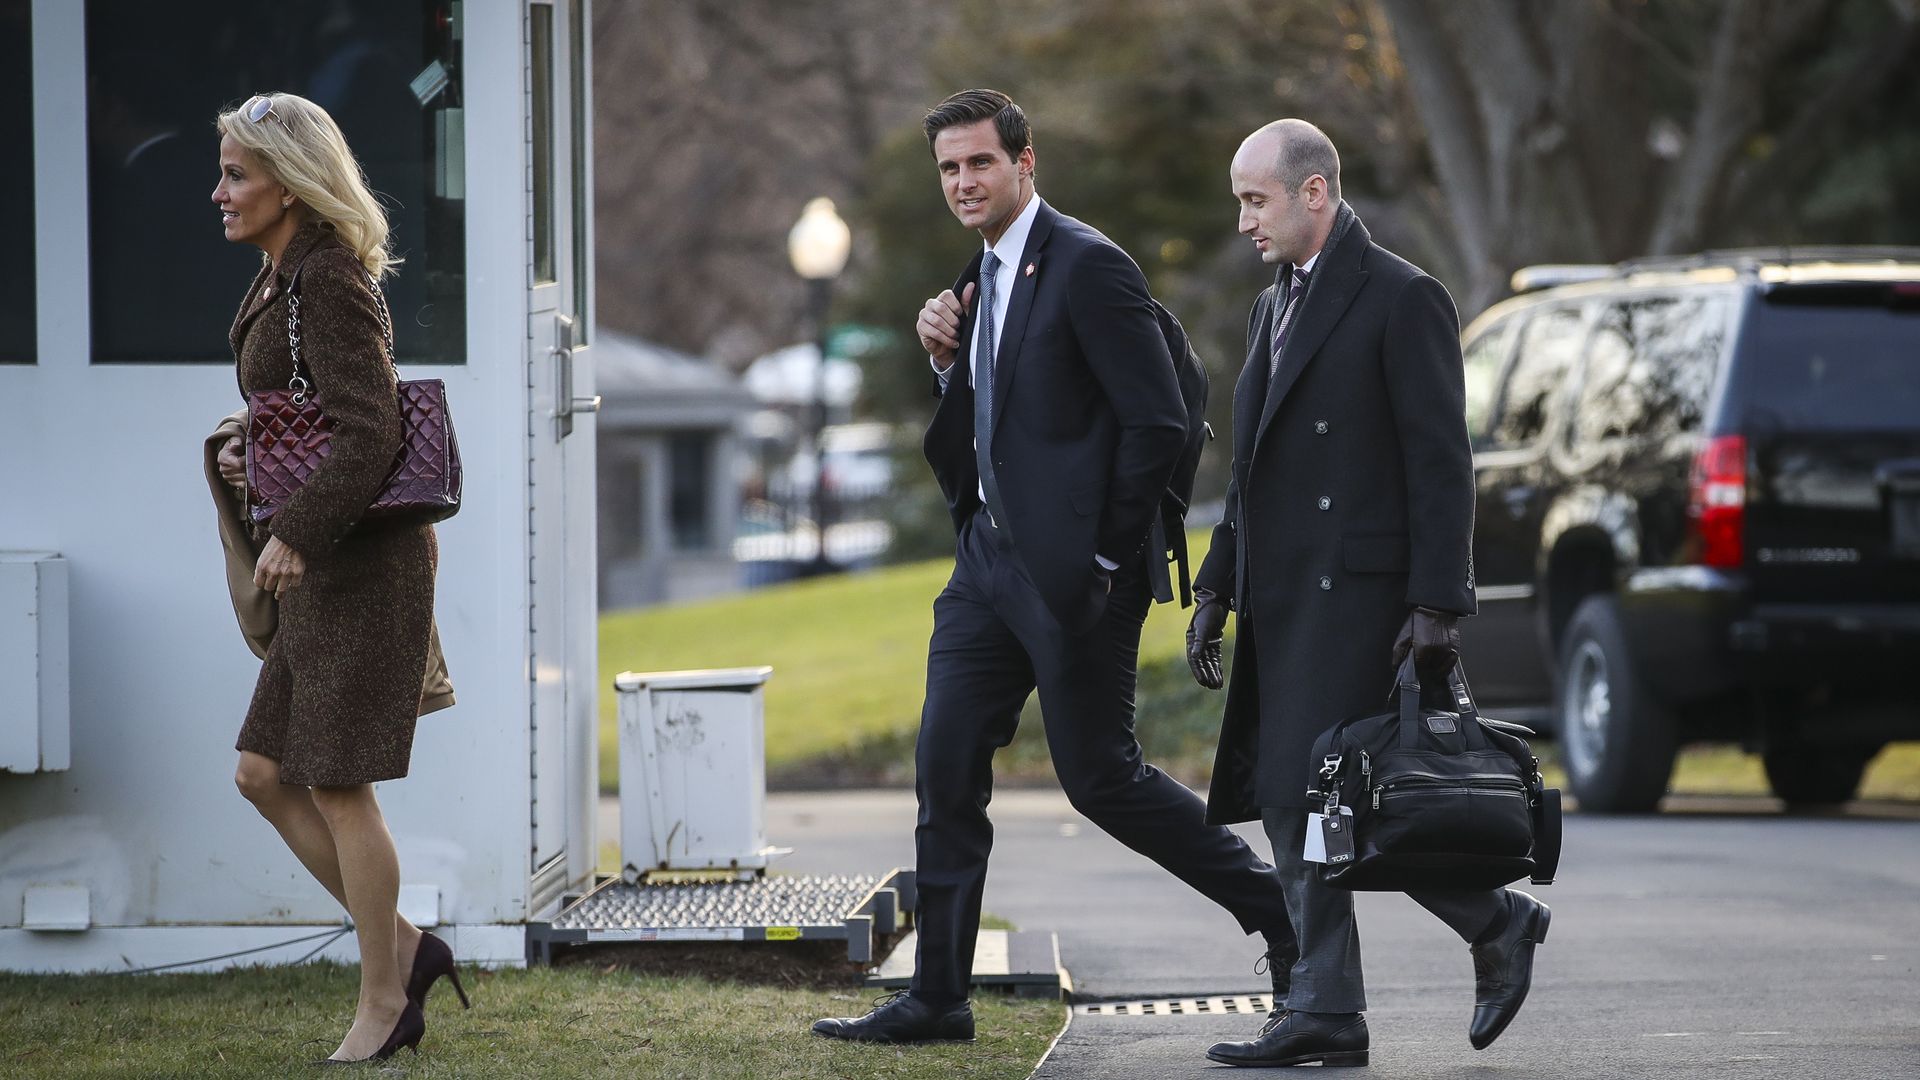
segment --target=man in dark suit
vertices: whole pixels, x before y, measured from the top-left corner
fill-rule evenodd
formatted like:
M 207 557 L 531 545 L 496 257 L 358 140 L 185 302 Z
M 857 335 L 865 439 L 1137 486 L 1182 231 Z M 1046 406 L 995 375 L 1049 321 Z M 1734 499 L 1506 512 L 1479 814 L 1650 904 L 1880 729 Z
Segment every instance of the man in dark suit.
M 1448 293 L 1436 280 L 1376 244 L 1340 195 L 1338 155 L 1323 131 L 1301 120 L 1280 120 L 1245 139 L 1230 168 L 1240 227 L 1278 273 L 1251 313 L 1246 364 L 1235 389 L 1232 471 L 1224 514 L 1196 580 L 1196 609 L 1188 634 L 1189 660 L 1201 685 L 1219 689 L 1221 631 L 1230 610 L 1238 617 L 1235 657 L 1209 803 L 1210 823 L 1263 820 L 1285 887 L 1297 954 L 1283 1012 L 1253 1042 L 1217 1044 L 1211 1059 L 1236 1065 L 1365 1064 L 1368 1044 L 1360 956 L 1351 893 L 1325 887 L 1304 853 L 1311 745 L 1319 733 L 1343 718 L 1379 711 L 1399 662 L 1411 651 L 1424 684 L 1442 683 L 1457 655 L 1456 619 L 1475 611 L 1471 547 L 1474 494 L 1457 317 Z M 1497 890 L 1413 895 L 1471 944 L 1478 986 L 1470 1042 L 1483 1048 L 1503 1031 L 1527 993 L 1534 944 L 1544 937 L 1549 910 L 1525 893 Z
M 890 1042 L 972 1038 L 975 1026 L 967 999 L 992 829 L 987 817 L 993 753 L 1013 738 L 1021 706 L 1037 687 L 1055 771 L 1077 811 L 1227 909 L 1247 933 L 1287 934 L 1285 903 L 1274 871 L 1224 826 L 1208 826 L 1199 796 L 1144 762 L 1132 727 L 1138 640 L 1151 599 L 1146 547 L 1152 518 L 1184 442 L 1185 409 L 1142 273 L 1124 252 L 1096 230 L 1047 206 L 1034 191 L 1035 156 L 1025 115 L 1004 93 L 971 89 L 932 109 L 924 124 L 951 212 L 986 243 L 954 287 L 924 305 L 916 331 L 931 360 L 939 405 L 925 437 L 925 453 L 948 501 L 958 536 L 955 571 L 937 601 L 917 755 L 917 966 L 911 987 L 862 1018 L 821 1020 L 813 1030 L 831 1037 Z

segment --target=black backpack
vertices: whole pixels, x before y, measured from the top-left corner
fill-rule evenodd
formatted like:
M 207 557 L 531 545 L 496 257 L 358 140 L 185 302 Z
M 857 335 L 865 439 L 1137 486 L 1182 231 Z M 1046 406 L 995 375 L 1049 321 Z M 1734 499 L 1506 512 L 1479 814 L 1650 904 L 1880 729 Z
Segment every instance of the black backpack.
M 1192 605 L 1191 578 L 1185 521 L 1191 503 L 1195 477 L 1205 445 L 1215 436 L 1205 418 L 1209 392 L 1209 376 L 1178 319 L 1156 299 L 1152 305 L 1174 364 L 1181 396 L 1187 414 L 1185 443 L 1162 497 L 1152 528 L 1151 550 L 1162 555 L 1150 576 L 1155 601 L 1165 603 L 1174 600 L 1173 579 L 1168 566 L 1178 565 L 1179 598 L 1182 608 Z

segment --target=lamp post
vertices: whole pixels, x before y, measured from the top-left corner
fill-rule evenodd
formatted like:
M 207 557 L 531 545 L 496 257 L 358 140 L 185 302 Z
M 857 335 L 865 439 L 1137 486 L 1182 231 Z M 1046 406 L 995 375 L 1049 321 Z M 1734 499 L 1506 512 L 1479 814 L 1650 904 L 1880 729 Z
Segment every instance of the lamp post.
M 827 320 L 833 282 L 845 267 L 850 251 L 850 229 L 835 211 L 833 202 L 823 196 L 810 200 L 788 235 L 788 252 L 794 271 L 808 282 L 818 353 L 815 384 L 815 410 L 812 438 L 816 469 L 813 497 L 817 542 L 813 573 L 824 573 L 832 568 L 827 547 L 830 508 L 823 434 L 828 417 L 827 366 Z

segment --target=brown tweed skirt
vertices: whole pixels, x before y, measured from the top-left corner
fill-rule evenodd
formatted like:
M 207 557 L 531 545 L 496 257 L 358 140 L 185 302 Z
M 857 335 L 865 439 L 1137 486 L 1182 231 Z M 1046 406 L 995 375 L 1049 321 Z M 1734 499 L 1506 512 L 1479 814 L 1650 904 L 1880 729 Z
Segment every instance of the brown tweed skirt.
M 309 559 L 304 580 L 280 602 L 278 628 L 270 644 L 236 747 L 277 760 L 283 784 L 344 787 L 406 776 L 432 634 L 437 542 L 431 526 L 399 526 L 348 534 L 325 559 Z

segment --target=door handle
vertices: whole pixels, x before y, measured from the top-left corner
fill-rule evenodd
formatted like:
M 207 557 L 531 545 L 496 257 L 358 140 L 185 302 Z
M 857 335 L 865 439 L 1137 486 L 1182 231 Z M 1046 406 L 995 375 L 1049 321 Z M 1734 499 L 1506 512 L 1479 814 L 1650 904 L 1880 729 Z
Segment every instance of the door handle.
M 550 351 L 555 359 L 557 383 L 555 399 L 555 412 L 557 427 L 556 439 L 563 439 L 572 433 L 574 427 L 573 418 L 576 414 L 597 413 L 600 409 L 602 399 L 600 395 L 581 397 L 574 394 L 574 373 L 573 320 L 565 315 L 556 315 L 555 344 Z
M 1503 493 L 1503 500 L 1510 516 L 1515 519 L 1523 518 L 1527 514 L 1536 491 L 1532 486 L 1517 486 L 1506 489 Z

